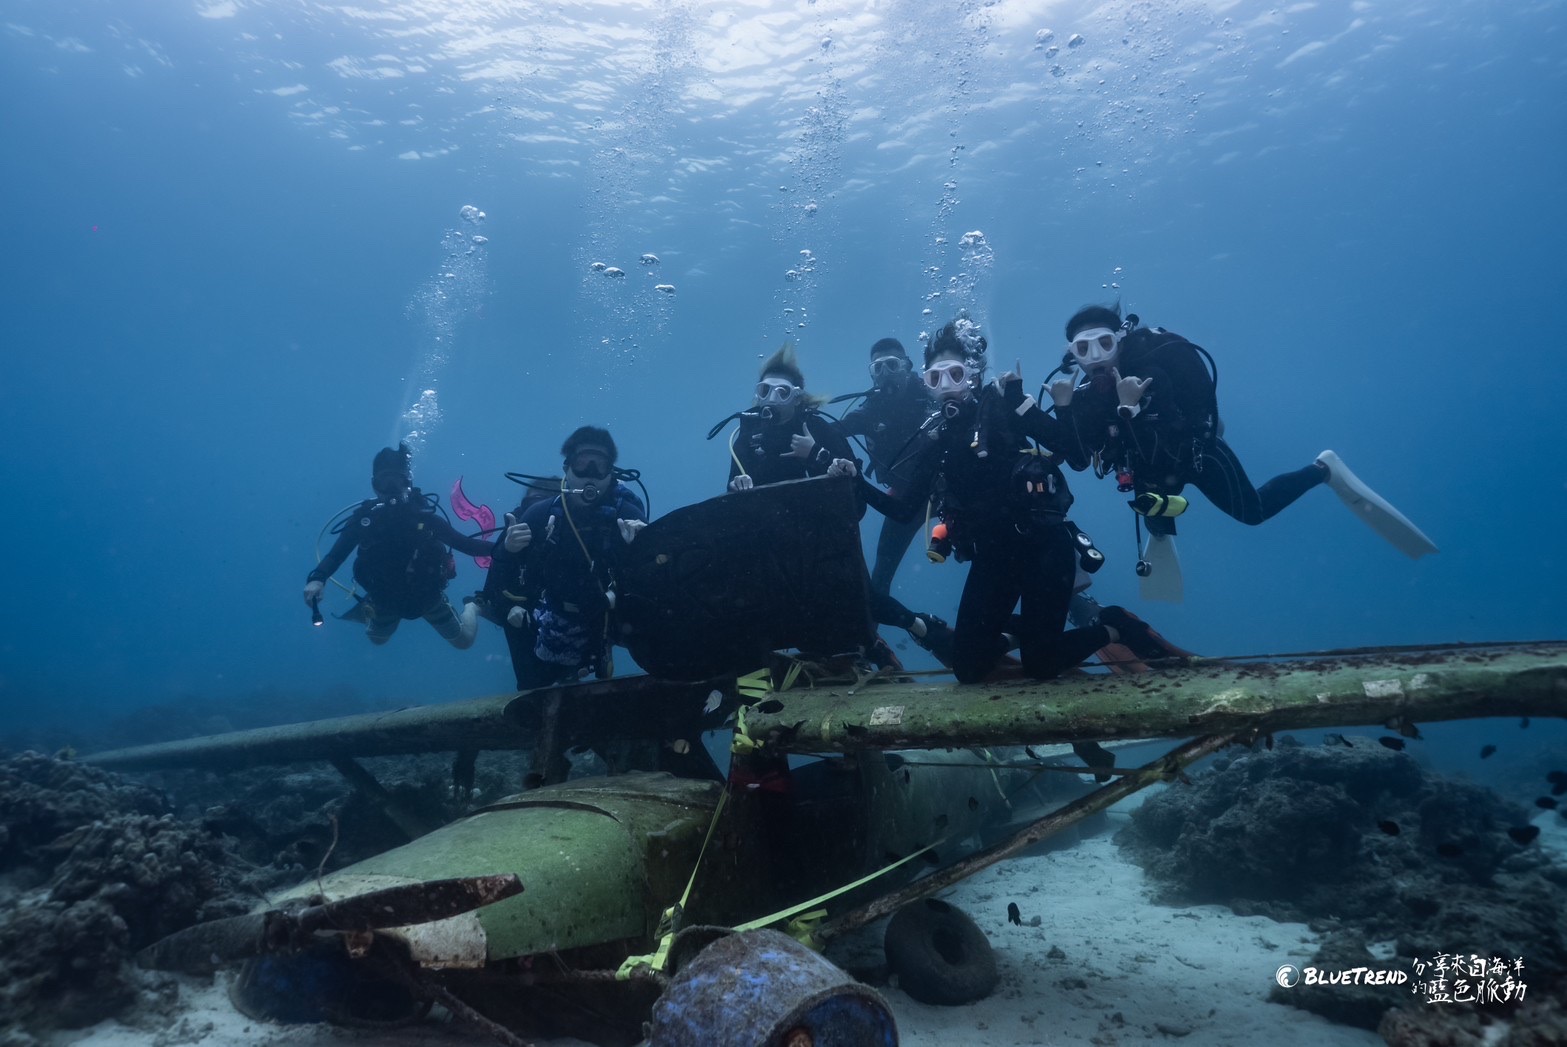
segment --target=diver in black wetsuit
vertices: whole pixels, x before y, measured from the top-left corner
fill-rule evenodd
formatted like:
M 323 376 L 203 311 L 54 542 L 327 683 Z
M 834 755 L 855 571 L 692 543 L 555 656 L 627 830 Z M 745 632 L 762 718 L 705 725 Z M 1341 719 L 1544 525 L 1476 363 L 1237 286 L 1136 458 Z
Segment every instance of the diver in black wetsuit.
M 621 551 L 647 522 L 643 502 L 616 478 L 614 468 L 619 452 L 607 430 L 586 425 L 573 432 L 563 444 L 564 476 L 559 491 L 525 498 L 517 510 L 506 515 L 506 527 L 494 545 L 485 593 L 492 617 L 503 620 L 519 691 L 579 680 L 590 671 L 602 678 L 612 675 L 610 617 L 615 603 L 615 572 Z
M 426 496 L 412 485 L 409 447 L 401 443 L 397 449 L 383 448 L 373 459 L 371 484 L 378 497 L 362 501 L 342 527 L 332 548 L 308 575 L 303 595 L 306 604 L 317 609 L 327 580 L 357 548 L 352 575 L 367 594 L 359 609 L 371 642 L 379 645 L 388 642 L 402 620 L 422 617 L 456 648 L 467 649 L 475 640 L 478 609 L 470 602 L 459 616 L 443 593 L 456 568 L 449 549 L 476 556 L 488 555 L 491 544 L 489 539 L 461 535 L 435 507 L 434 496 Z
M 820 401 L 804 391 L 804 378 L 792 346 L 786 344 L 764 363 L 756 389 L 754 408 L 739 414 L 740 425 L 730 444 L 730 491 L 739 491 L 758 486 L 817 476 L 858 476 L 859 464 L 838 424 L 816 409 Z M 870 612 L 875 622 L 908 630 L 916 641 L 947 663 L 949 630 L 935 615 L 916 615 L 888 594 L 872 589 L 869 593 Z M 885 668 L 900 668 L 896 656 L 868 625 L 867 641 L 872 659 Z
M 919 513 L 940 480 L 941 516 L 958 559 L 971 561 L 955 625 L 953 668 L 960 683 L 985 680 L 1012 645 L 1005 634 L 1016 627 L 1024 672 L 1045 679 L 1076 665 L 1107 643 L 1123 642 L 1141 657 L 1162 657 L 1169 652 L 1152 637 L 1146 625 L 1119 607 L 1104 607 L 1097 625 L 1069 630 L 1064 629 L 1079 561 L 1078 532 L 1065 519 L 1073 498 L 1053 455 L 1064 435 L 1063 425 L 1023 394 L 1020 377 L 1009 373 L 990 386 L 982 383 L 986 342 L 969 320 L 962 318 L 946 325 L 926 346 L 924 380 L 942 407 L 922 437 L 908 488 L 895 498 L 865 484 L 867 501 L 887 514 L 906 519 Z M 1020 624 L 1014 625 L 1013 611 L 1021 599 Z
M 740 426 L 730 442 L 729 491 L 747 490 L 754 486 L 827 475 L 853 475 L 842 463 L 853 463 L 854 456 L 845 437 L 830 419 L 818 410 L 821 399 L 804 392 L 804 378 L 791 345 L 784 345 L 764 363 L 756 390 L 753 409 L 739 413 Z
M 1191 483 L 1218 508 L 1243 524 L 1260 525 L 1317 485 L 1326 483 L 1385 538 L 1413 558 L 1436 551 L 1436 547 L 1410 522 L 1360 481 L 1332 451 L 1325 451 L 1306 467 L 1279 475 L 1255 488 L 1234 452 L 1223 438 L 1216 397 L 1216 374 L 1205 361 L 1206 353 L 1183 337 L 1163 329 L 1139 327 L 1135 315 L 1123 321 L 1118 307 L 1086 306 L 1071 317 L 1066 326 L 1068 346 L 1064 367 L 1080 369 L 1082 380 L 1063 379 L 1050 384 L 1050 394 L 1066 432 L 1060 453 L 1076 471 L 1093 467 L 1099 476 L 1114 473 L 1121 491 L 1133 494 L 1132 508 L 1145 518 L 1151 535 L 1175 535 L 1175 518 L 1188 508 L 1181 491 Z
M 915 450 L 914 437 L 936 407 L 899 340 L 884 337 L 871 346 L 870 371 L 875 385 L 860 404 L 843 417 L 838 426 L 846 436 L 862 438 L 869 460 L 866 470 L 868 477 L 887 487 L 894 496 L 909 485 Z M 921 530 L 921 519 L 902 521 L 885 516 L 880 533 L 871 578 L 872 592 L 888 596 L 897 570 L 915 534 Z

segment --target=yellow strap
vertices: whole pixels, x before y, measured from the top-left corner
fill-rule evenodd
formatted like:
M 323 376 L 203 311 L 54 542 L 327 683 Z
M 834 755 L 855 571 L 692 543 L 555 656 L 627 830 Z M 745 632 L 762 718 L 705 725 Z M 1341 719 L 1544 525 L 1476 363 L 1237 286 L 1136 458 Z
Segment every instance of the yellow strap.
M 790 665 L 778 690 L 783 691 L 789 690 L 797 680 L 803 668 L 803 664 L 798 659 L 792 659 Z
M 763 743 L 750 737 L 748 733 L 745 721 L 745 705 L 740 705 L 736 711 L 736 720 L 731 745 L 731 754 L 746 755 L 756 752 L 763 747 Z
M 943 838 L 894 862 L 868 874 L 850 883 L 781 911 L 735 926 L 734 931 L 744 931 L 757 929 L 804 914 L 801 918 L 802 924 L 816 922 L 813 910 L 834 899 L 904 865 L 946 842 Z M 802 939 L 807 946 L 812 943 Z
M 730 794 L 730 790 L 727 786 L 721 794 L 714 811 L 697 860 L 680 900 L 662 913 L 656 933 L 659 943 L 653 953 L 628 957 L 617 970 L 617 980 L 627 980 L 636 968 L 647 966 L 659 972 L 664 971 L 668 961 L 668 955 L 686 907 L 697 876 Z
M 770 668 L 763 668 L 737 678 L 737 690 L 740 695 L 754 699 L 764 697 L 773 691 Z

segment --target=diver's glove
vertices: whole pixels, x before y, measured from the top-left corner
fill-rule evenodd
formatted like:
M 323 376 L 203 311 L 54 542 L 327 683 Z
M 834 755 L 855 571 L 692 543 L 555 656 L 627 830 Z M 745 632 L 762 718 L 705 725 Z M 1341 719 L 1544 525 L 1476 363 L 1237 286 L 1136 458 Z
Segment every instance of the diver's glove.
M 828 477 L 854 477 L 858 475 L 858 471 L 854 462 L 849 459 L 838 458 L 832 460 L 824 474 Z
M 1056 407 L 1064 407 L 1069 405 L 1072 401 L 1075 389 L 1074 383 L 1069 379 L 1058 379 L 1050 384 L 1049 389 L 1052 400 Z
M 995 379 L 995 385 L 1002 398 L 1004 404 L 1018 415 L 1024 414 L 1037 403 L 1024 393 L 1020 360 L 1013 371 L 1006 372 Z
M 506 623 L 514 628 L 521 629 L 525 627 L 528 617 L 526 609 L 520 605 L 511 607 L 506 616 Z
M 801 433 L 792 435 L 790 451 L 784 452 L 780 457 L 794 457 L 810 461 L 817 443 L 814 438 L 809 432 L 803 421 Z
M 525 523 L 518 523 L 512 513 L 506 513 L 505 518 L 507 525 L 505 530 L 503 544 L 506 551 L 514 554 L 521 551 L 530 544 L 532 537 L 531 527 Z
M 1117 393 L 1120 405 L 1119 413 L 1122 418 L 1129 420 L 1135 417 L 1141 410 L 1140 403 L 1148 386 L 1152 383 L 1153 378 L 1140 379 L 1135 376 L 1121 377 L 1119 372 L 1115 371 Z
M 618 528 L 622 538 L 627 544 L 631 543 L 646 525 L 646 521 L 631 519 L 617 519 Z
M 1188 500 L 1181 495 L 1163 495 L 1152 492 L 1144 492 L 1128 503 L 1137 513 L 1146 517 L 1175 517 L 1181 515 L 1188 507 Z
M 312 580 L 307 582 L 304 588 L 303 593 L 304 602 L 308 605 L 314 605 L 321 597 L 324 590 L 325 582 L 321 580 Z
M 736 476 L 729 482 L 729 491 L 739 491 L 750 490 L 754 485 L 752 477 L 743 473 Z

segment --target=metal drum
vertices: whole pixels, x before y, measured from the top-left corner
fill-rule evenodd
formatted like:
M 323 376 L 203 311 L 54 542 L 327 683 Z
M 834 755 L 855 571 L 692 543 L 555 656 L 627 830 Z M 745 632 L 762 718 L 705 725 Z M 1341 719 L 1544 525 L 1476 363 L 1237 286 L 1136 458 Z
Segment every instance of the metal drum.
M 886 1047 L 899 1044 L 895 1020 L 881 996 L 792 938 L 776 931 L 765 930 L 731 934 L 706 947 L 678 972 L 653 1008 L 649 1047 Z

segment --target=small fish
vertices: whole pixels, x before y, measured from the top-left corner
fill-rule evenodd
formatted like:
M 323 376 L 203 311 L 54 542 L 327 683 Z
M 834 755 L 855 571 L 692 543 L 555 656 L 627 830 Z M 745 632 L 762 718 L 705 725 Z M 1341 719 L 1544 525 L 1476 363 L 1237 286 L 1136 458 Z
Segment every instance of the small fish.
M 1008 921 L 1014 925 L 1021 926 L 1022 922 L 1021 914 L 1018 905 L 1014 902 L 1009 902 L 1007 909 Z
M 967 800 L 969 810 L 974 811 L 979 810 L 980 804 L 977 798 L 970 796 Z
M 1398 836 L 1401 831 L 1399 825 L 1395 822 L 1391 820 L 1382 820 L 1376 823 L 1378 827 L 1381 831 L 1390 836 Z
M 1527 715 L 1521 718 L 1519 725 L 1520 729 L 1527 729 L 1530 725 L 1530 719 Z
M 1484 759 L 1488 758 L 1494 754 L 1497 750 L 1496 745 L 1488 744 L 1481 748 L 1479 754 L 1479 758 Z
M 1030 759 L 1038 760 L 1040 757 L 1031 747 L 1025 746 L 1025 752 Z M 1559 775 L 1562 772 L 1552 772 Z
M 1354 748 L 1353 744 L 1340 733 L 1331 733 L 1324 736 L 1324 740 L 1325 744 L 1336 745 L 1342 745 L 1345 747 Z
M 1446 858 L 1455 858 L 1463 855 L 1463 849 L 1459 844 L 1449 842 L 1436 845 L 1436 850 L 1439 855 Z
M 1540 808 L 1548 810 L 1556 810 L 1559 806 L 1559 802 L 1553 797 L 1547 796 L 1543 796 L 1535 799 L 1535 805 Z
M 1521 845 L 1526 845 L 1532 842 L 1539 836 L 1540 830 L 1538 826 L 1532 825 L 1517 827 L 1510 827 L 1507 831 L 1508 835 L 1517 843 Z
M 1383 736 L 1378 739 L 1380 744 L 1389 749 L 1396 751 L 1401 751 L 1405 749 L 1405 743 L 1402 739 L 1389 736 Z

